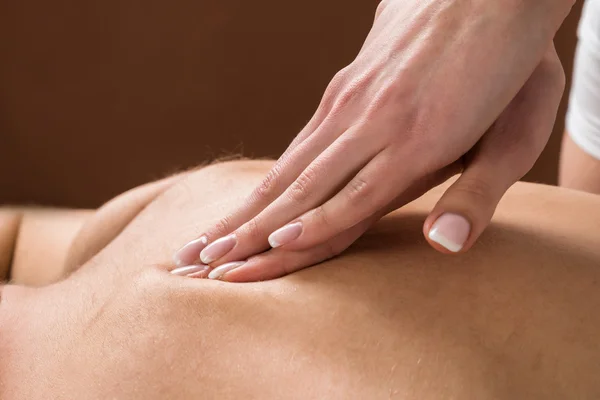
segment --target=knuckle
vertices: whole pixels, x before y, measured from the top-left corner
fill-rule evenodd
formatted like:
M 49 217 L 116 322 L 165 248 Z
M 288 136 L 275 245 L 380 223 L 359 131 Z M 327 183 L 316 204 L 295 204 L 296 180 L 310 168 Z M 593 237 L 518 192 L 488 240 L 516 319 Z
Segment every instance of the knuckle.
M 369 86 L 374 80 L 376 76 L 374 71 L 368 71 L 367 73 L 363 73 L 346 80 L 347 84 L 345 85 L 343 90 L 338 97 L 336 104 L 337 107 L 340 108 L 348 106 L 356 97 L 364 93 Z
M 324 93 L 321 104 L 320 108 L 329 110 L 333 107 L 340 92 L 343 88 L 348 78 L 349 72 L 349 65 L 335 74 L 328 85 Z
M 277 164 L 273 166 L 255 190 L 254 197 L 259 200 L 267 200 L 271 199 L 276 196 L 280 180 L 281 174 L 281 168 L 278 162 Z
M 299 203 L 303 203 L 309 198 L 315 183 L 315 174 L 309 170 L 305 170 L 292 184 L 289 189 L 289 196 L 292 201 Z
M 350 76 L 351 72 L 344 72 L 343 78 L 338 78 L 335 84 L 331 88 L 328 100 L 332 114 L 336 114 L 348 108 L 352 103 L 361 98 L 361 94 L 365 93 L 366 89 L 375 78 L 375 73 L 371 71 L 370 72 L 361 74 L 357 76 Z
M 331 224 L 326 211 L 323 206 L 318 206 L 313 212 L 313 217 L 317 225 L 321 227 L 327 227 L 331 226 Z
M 347 65 L 336 73 L 332 79 L 329 86 L 330 89 L 340 89 L 341 85 L 342 87 L 349 77 L 350 73 L 351 65 Z
M 457 188 L 459 192 L 478 204 L 489 204 L 493 203 L 495 198 L 493 189 L 491 185 L 483 179 L 479 178 L 470 178 L 463 181 Z
M 349 202 L 354 203 L 364 202 L 366 198 L 372 197 L 373 193 L 373 187 L 371 183 L 364 179 L 359 177 L 356 177 L 349 182 L 347 190 L 347 198 Z
M 355 86 L 351 86 L 347 88 L 344 88 L 341 92 L 336 94 L 335 98 L 332 100 L 332 104 L 331 108 L 330 113 L 334 115 L 338 114 L 345 109 L 347 109 L 350 104 L 357 94 L 359 89 Z
M 217 236 L 224 235 L 229 233 L 233 230 L 232 217 L 231 215 L 227 215 L 219 220 L 216 225 L 216 230 L 215 235 Z
M 244 229 L 244 235 L 251 239 L 255 239 L 262 238 L 263 234 L 262 235 L 261 225 L 257 218 L 253 218 L 246 223 Z

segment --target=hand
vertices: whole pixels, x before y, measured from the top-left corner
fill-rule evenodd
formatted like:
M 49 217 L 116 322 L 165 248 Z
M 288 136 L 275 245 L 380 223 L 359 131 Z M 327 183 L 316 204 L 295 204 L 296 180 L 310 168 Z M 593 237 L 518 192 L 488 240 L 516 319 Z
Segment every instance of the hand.
M 342 252 L 381 217 L 405 204 L 460 170 L 463 174 L 447 191 L 425 222 L 424 232 L 432 246 L 443 252 L 467 251 L 489 223 L 498 202 L 507 189 L 530 169 L 544 147 L 552 128 L 564 86 L 564 73 L 551 41 L 560 21 L 560 17 L 541 15 L 551 7 L 540 7 L 537 2 L 451 1 L 383 1 L 378 9 L 374 26 L 356 60 L 335 76 L 313 118 L 293 142 L 245 205 L 176 254 L 177 263 L 183 266 L 194 261 L 202 249 L 201 260 L 215 269 L 209 277 L 234 281 L 248 281 L 274 278 L 320 262 Z M 517 4 L 521 8 L 508 10 L 506 4 Z

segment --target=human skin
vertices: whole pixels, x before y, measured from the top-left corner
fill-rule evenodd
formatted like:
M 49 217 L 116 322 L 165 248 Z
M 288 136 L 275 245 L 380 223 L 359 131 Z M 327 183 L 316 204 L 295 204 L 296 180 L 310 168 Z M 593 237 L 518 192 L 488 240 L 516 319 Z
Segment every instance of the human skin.
M 560 186 L 596 194 L 600 194 L 600 161 L 583 150 L 572 140 L 568 132 L 564 132 L 559 171 L 559 182 Z
M 406 398 L 435 399 L 596 398 L 600 395 L 599 292 L 600 238 L 592 233 L 600 230 L 599 198 L 588 194 L 524 183 L 514 186 L 501 203 L 492 225 L 471 252 L 451 258 L 430 250 L 421 232 L 424 218 L 447 186 L 440 187 L 379 222 L 346 253 L 321 265 L 276 280 L 245 284 L 180 277 L 168 273 L 174 266 L 170 257 L 180 241 L 192 238 L 245 198 L 272 163 L 243 161 L 212 166 L 186 176 L 144 188 L 144 193 L 134 193 L 132 208 L 127 194 L 93 215 L 86 215 L 82 234 L 74 240 L 62 266 L 46 266 L 76 272 L 58 283 L 35 289 L 10 284 L 4 288 L 0 310 L 0 393 L 2 399 L 82 398 L 156 399 L 165 398 L 248 399 L 373 399 Z M 23 265 L 17 253 L 13 268 L 47 268 L 39 263 Z M 30 242 L 30 252 L 45 238 L 35 237 Z M 109 240 L 105 227 L 117 237 Z
M 290 272 L 322 262 L 320 247 L 346 248 L 382 216 L 404 205 L 407 192 L 413 184 L 454 164 L 459 164 L 463 171 L 460 178 L 431 210 L 425 226 L 429 243 L 443 253 L 467 252 L 488 225 L 497 204 L 508 188 L 527 172 L 539 156 L 551 133 L 564 86 L 564 73 L 551 41 L 574 1 L 414 0 L 385 0 L 380 3 L 373 26 L 356 59 L 334 77 L 313 117 L 247 199 L 229 214 L 224 215 L 197 238 L 209 244 L 201 249 L 203 263 L 222 268 L 211 275 L 216 278 L 231 270 L 232 262 L 245 273 L 235 274 L 243 281 L 258 280 L 265 274 L 253 275 L 252 270 L 271 271 L 271 277 L 276 277 L 282 260 L 272 255 L 268 264 L 264 258 L 247 259 L 270 248 L 287 247 L 299 256 L 287 258 L 286 271 Z M 180 257 L 180 265 L 188 260 Z

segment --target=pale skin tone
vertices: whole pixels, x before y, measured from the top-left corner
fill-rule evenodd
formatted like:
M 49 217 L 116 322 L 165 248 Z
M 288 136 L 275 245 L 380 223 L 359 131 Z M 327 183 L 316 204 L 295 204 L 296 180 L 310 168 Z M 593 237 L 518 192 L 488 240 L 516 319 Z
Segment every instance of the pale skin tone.
M 544 147 L 551 132 L 564 85 L 564 74 L 551 41 L 574 1 L 494 1 L 384 0 L 379 6 L 372 29 L 356 59 L 334 77 L 313 117 L 244 202 L 218 219 L 174 257 L 181 266 L 200 260 L 215 270 L 209 277 L 244 282 L 277 277 L 321 262 L 332 248 L 341 253 L 383 216 L 409 202 L 412 188 L 435 175 L 458 170 L 463 172 L 460 178 L 431 209 L 424 226 L 430 244 L 442 253 L 466 252 L 473 246 L 490 221 L 498 203 L 508 188 L 529 170 Z M 282 260 L 274 249 L 282 247 L 295 255 Z
M 236 208 L 273 164 L 247 161 L 218 165 L 166 182 L 157 183 L 125 195 L 96 212 L 82 212 L 66 217 L 44 217 L 47 229 L 22 230 L 12 260 L 12 275 L 22 283 L 46 284 L 39 274 L 51 279 L 77 271 L 58 283 L 36 289 L 13 285 L 4 287 L 0 307 L 0 398 L 5 399 L 152 399 L 175 398 L 237 399 L 408 398 L 431 399 L 599 398 L 600 308 L 600 238 L 589 233 L 600 231 L 600 198 L 589 194 L 530 184 L 515 184 L 500 204 L 491 226 L 471 252 L 451 258 L 431 250 L 420 232 L 429 211 L 448 187 L 444 185 L 380 221 L 346 253 L 321 265 L 276 280 L 245 284 L 186 278 L 168 273 L 175 267 L 170 257 L 180 241 L 190 240 L 225 213 Z M 0 232 L 0 254 L 12 253 L 15 228 Z M 41 226 L 38 217 L 26 211 L 25 217 Z M 284 249 L 278 249 L 284 259 L 295 255 Z M 0 218 L 15 218 L 15 213 L 7 210 Z M 74 235 L 77 220 L 84 228 Z

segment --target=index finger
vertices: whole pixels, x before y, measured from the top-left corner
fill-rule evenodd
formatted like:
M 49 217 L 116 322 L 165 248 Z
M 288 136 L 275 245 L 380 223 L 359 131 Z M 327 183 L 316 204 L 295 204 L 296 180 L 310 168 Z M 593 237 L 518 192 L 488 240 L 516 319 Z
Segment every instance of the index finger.
M 395 159 L 410 159 L 403 156 L 408 151 L 389 148 L 380 153 L 368 164 L 339 192 L 324 204 L 308 212 L 272 234 L 268 240 L 277 247 L 284 246 L 289 250 L 299 250 L 318 245 L 332 238 L 358 224 L 385 208 L 411 185 L 421 174 L 421 168 L 415 165 L 408 166 L 399 170 L 399 164 Z M 291 242 L 284 242 L 278 239 L 278 235 L 284 232 L 287 227 L 294 224 L 301 226 L 301 233 Z

